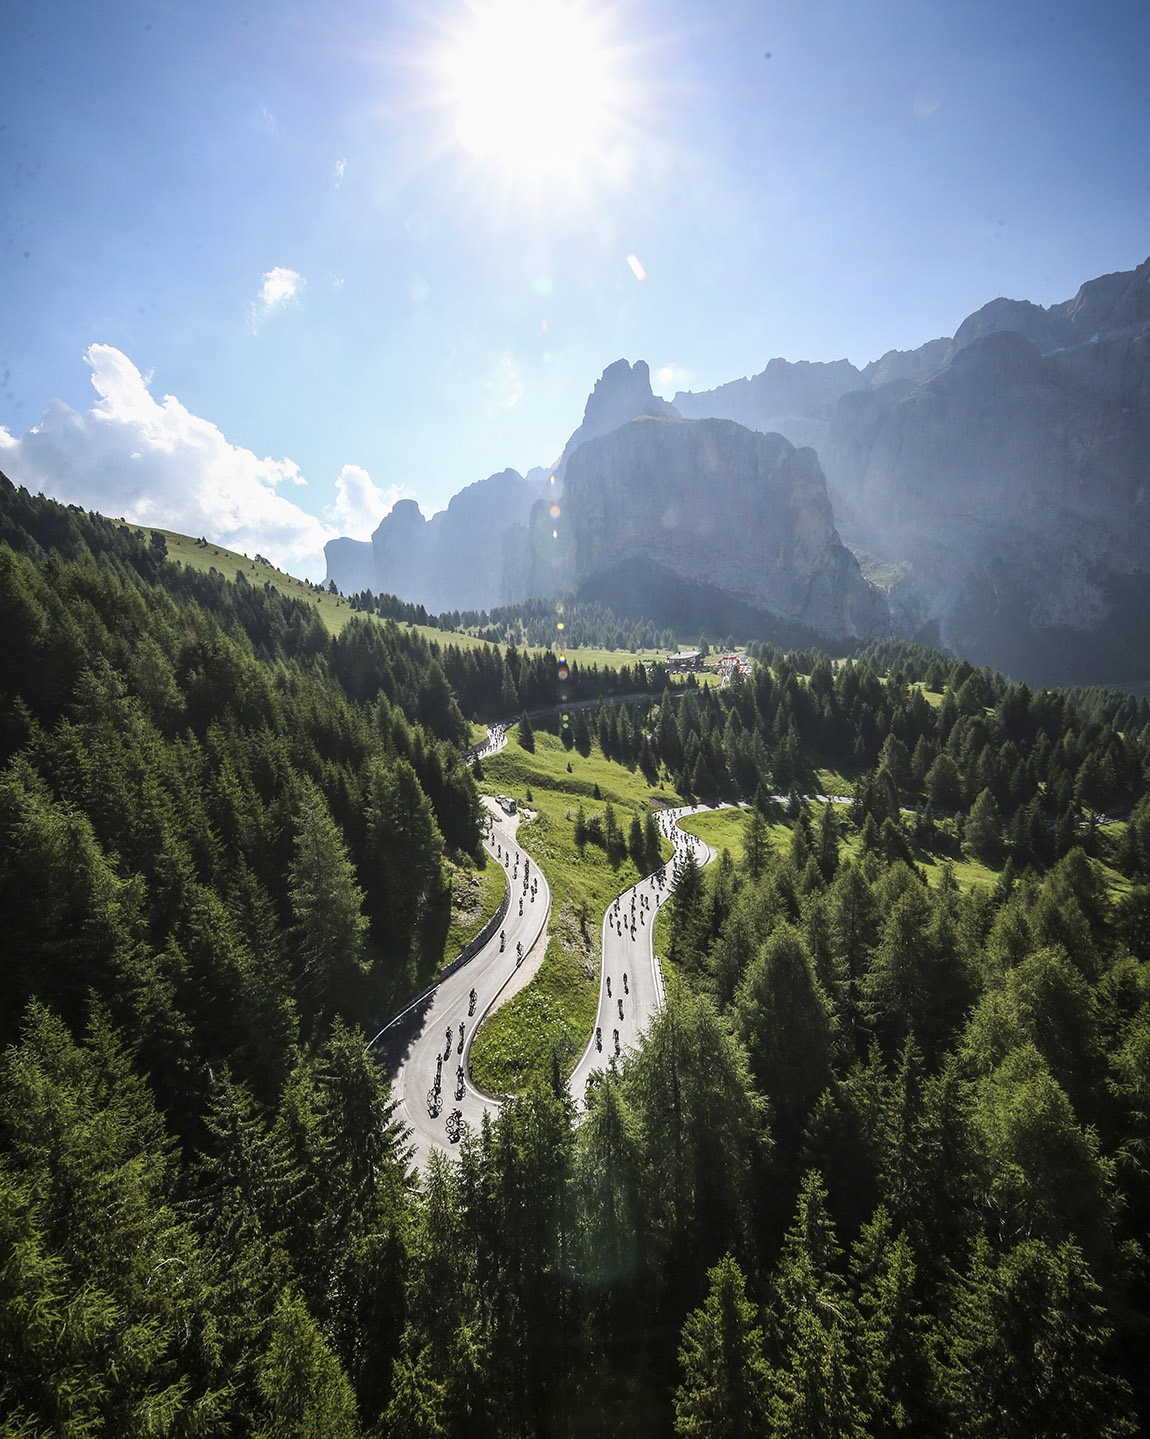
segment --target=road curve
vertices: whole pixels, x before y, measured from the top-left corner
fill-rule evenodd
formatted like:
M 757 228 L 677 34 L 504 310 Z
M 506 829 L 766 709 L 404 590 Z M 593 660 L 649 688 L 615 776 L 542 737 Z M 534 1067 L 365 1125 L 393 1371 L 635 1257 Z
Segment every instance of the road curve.
M 663 980 L 654 948 L 653 929 L 655 914 L 673 892 L 675 871 L 682 856 L 691 851 L 701 868 L 714 856 L 705 842 L 678 827 L 682 817 L 709 810 L 709 806 L 682 807 L 661 811 L 655 816 L 661 831 L 675 846 L 675 855 L 655 873 L 621 893 L 607 910 L 603 921 L 599 1000 L 594 1027 L 587 1046 L 569 1078 L 569 1092 L 580 1109 L 591 1073 L 606 1066 L 614 1055 L 638 1047 L 641 1035 L 664 1002 Z
M 457 1147 L 447 1134 L 447 1121 L 453 1110 L 460 1109 L 463 1122 L 478 1127 L 484 1110 L 497 1111 L 500 1102 L 481 1093 L 466 1079 L 470 1046 L 476 1028 L 518 971 L 517 946 L 522 944 L 523 966 L 540 958 L 531 951 L 542 935 L 552 900 L 544 874 L 514 840 L 519 815 L 506 816 L 494 801 L 484 799 L 492 820 L 485 847 L 507 873 L 511 899 L 503 926 L 506 938 L 502 947 L 498 932 L 471 960 L 440 982 L 374 1040 L 371 1048 L 389 1082 L 398 1117 L 412 1129 L 413 1165 L 423 1169 L 433 1148 L 453 1154 Z M 441 1076 L 440 1106 L 428 1104 L 438 1072 Z M 461 1097 L 457 1098 L 459 1065 L 464 1071 Z M 473 1008 L 469 997 L 473 989 L 476 997 Z

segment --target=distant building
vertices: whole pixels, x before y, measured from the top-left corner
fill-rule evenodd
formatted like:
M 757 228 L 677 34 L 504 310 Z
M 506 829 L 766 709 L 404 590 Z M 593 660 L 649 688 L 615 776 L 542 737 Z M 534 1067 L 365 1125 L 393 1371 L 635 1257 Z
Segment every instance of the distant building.
M 703 654 L 701 650 L 696 649 L 667 655 L 665 663 L 666 668 L 671 671 L 696 670 L 702 668 Z
M 737 672 L 744 677 L 749 677 L 751 669 L 750 661 L 745 655 L 727 654 L 719 659 L 717 668 L 724 684 L 728 684 Z

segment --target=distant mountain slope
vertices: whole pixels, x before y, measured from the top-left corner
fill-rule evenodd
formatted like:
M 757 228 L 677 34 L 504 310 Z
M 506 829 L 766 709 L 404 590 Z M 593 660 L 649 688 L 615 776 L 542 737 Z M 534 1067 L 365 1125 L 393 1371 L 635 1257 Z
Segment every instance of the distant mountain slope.
M 436 609 L 485 607 L 612 575 L 609 602 L 672 624 L 668 598 L 697 562 L 695 612 L 721 593 L 725 614 L 816 615 L 828 634 L 868 633 L 875 619 L 842 570 L 829 589 L 799 600 L 801 564 L 792 573 L 786 545 L 737 502 L 721 549 L 708 548 L 727 494 L 742 494 L 745 441 L 703 449 L 676 421 L 720 420 L 816 449 L 833 509 L 829 524 L 887 585 L 891 621 L 898 633 L 948 645 L 1032 682 L 1136 683 L 1150 680 L 1150 364 L 1150 266 L 1149 259 L 1135 270 L 1091 279 L 1069 300 L 1049 307 L 999 297 L 964 319 L 955 333 L 865 365 L 771 360 L 760 374 L 667 402 L 652 394 L 647 364 L 617 360 L 601 376 L 557 465 L 528 483 L 510 471 L 472 487 L 429 522 L 410 504 L 395 507 L 367 546 L 339 540 L 328 547 L 329 573 L 342 588 L 382 588 Z M 599 518 L 617 529 L 595 537 L 581 498 L 592 456 L 611 472 Z M 687 501 L 684 535 L 646 524 L 668 508 L 658 489 L 668 484 Z M 632 431 L 625 443 L 593 450 L 640 418 L 661 423 Z M 572 475 L 585 477 L 565 497 L 562 486 Z M 530 506 L 547 493 L 546 513 Z
M 452 498 L 447 509 L 426 520 L 415 500 L 400 500 L 382 520 L 368 543 L 341 538 L 326 544 L 327 576 L 346 595 L 366 590 L 396 594 L 435 613 L 457 609 L 484 609 L 502 602 L 502 536 L 509 527 L 527 520 L 533 503 L 540 497 L 546 477 L 544 471 L 533 471 L 528 479 L 510 468 L 464 489 Z
M 864 582 L 855 559 L 838 540 L 824 478 L 812 450 L 795 448 L 780 435 L 761 435 L 726 420 L 689 421 L 645 416 L 581 445 L 571 454 L 556 517 L 547 502 L 536 505 L 518 573 L 508 576 L 507 588 L 527 594 L 614 593 L 628 567 L 639 566 L 654 591 L 676 583 L 709 586 L 715 597 L 737 600 L 749 612 L 790 622 L 837 640 L 886 631 L 885 603 Z
M 841 397 L 820 450 L 840 529 L 846 542 L 904 570 L 894 601 L 905 628 L 920 630 L 981 661 L 1040 682 L 1136 682 L 1150 671 L 1150 383 L 1150 265 L 1149 260 L 1136 271 L 1091 282 L 1071 301 L 1048 308 L 997 299 L 962 324 L 947 362 L 919 384 L 898 379 Z
M 1070 300 L 1048 307 L 1000 297 L 964 319 L 952 339 L 935 339 L 912 351 L 893 351 L 859 371 L 845 361 L 813 365 L 773 359 L 761 374 L 697 394 L 676 394 L 675 407 L 686 416 L 722 416 L 817 448 L 843 541 L 875 562 L 874 569 L 899 576 L 889 593 L 895 624 L 903 633 L 945 643 L 978 660 L 1040 682 L 1135 682 L 1150 679 L 1150 516 L 1150 259 L 1135 270 L 1091 279 Z

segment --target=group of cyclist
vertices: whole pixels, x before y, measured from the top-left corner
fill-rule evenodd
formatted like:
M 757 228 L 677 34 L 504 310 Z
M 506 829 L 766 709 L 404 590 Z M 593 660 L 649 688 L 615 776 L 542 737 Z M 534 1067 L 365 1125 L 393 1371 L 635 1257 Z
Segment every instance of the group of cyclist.
M 622 908 L 622 896 L 616 898 L 608 917 L 620 938 L 626 928 L 633 942 L 637 937 L 637 927 L 646 924 L 646 914 L 655 912 L 651 898 L 637 886 L 631 893 L 629 912 Z M 445 1032 L 446 1047 L 443 1056 L 437 1055 L 436 1076 L 428 1101 L 433 1113 L 438 1113 L 441 1103 L 442 1070 L 445 1059 L 449 1059 L 456 1046 L 455 1032 L 449 1025 Z M 530 858 L 523 856 L 523 879 L 519 899 L 519 914 L 523 914 L 524 897 L 533 902 L 537 895 L 538 878 L 532 879 Z M 508 848 L 505 856 L 502 843 L 495 841 L 496 856 L 506 865 L 510 862 L 512 881 L 519 880 L 520 855 Z M 456 1143 L 461 1135 L 462 1111 L 457 1107 L 448 1114 L 446 1125 L 448 1140 Z M 669 882 L 668 868 L 664 866 L 649 878 L 653 896 L 660 896 Z M 612 995 L 612 978 L 608 975 L 605 979 L 607 999 L 615 999 L 620 1023 L 624 1017 L 623 995 Z M 455 1098 L 461 1100 L 465 1092 L 465 1071 L 461 1061 L 457 1066 Z M 670 838 L 674 824 L 661 815 L 658 820 L 660 830 Z M 478 994 L 474 987 L 470 990 L 468 1015 L 474 1016 Z M 611 1031 L 615 1055 L 621 1052 L 620 1032 L 617 1027 Z M 461 1056 L 464 1047 L 465 1027 L 461 1021 L 458 1027 L 458 1051 Z M 595 1027 L 595 1045 L 600 1053 L 603 1047 L 602 1027 Z M 628 974 L 625 970 L 622 975 L 623 993 L 629 994 Z M 516 965 L 522 962 L 523 946 L 521 940 L 517 944 Z M 506 930 L 500 929 L 500 952 L 506 947 Z

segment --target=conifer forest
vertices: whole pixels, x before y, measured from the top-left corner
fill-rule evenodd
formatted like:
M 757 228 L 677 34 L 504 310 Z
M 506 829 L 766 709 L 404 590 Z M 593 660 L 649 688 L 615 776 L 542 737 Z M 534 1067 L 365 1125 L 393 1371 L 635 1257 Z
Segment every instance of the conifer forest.
M 0 482 L 0 1436 L 47 1436 L 397 1436 L 960 1436 L 969 1439 L 1136 1435 L 1150 1428 L 1150 704 L 1112 690 L 1037 691 L 934 650 L 892 641 L 838 657 L 753 644 L 751 673 L 725 687 L 676 683 L 658 666 L 570 667 L 571 723 L 552 710 L 556 656 L 542 647 L 432 637 L 368 595 L 336 635 L 303 597 L 171 562 L 161 538 Z M 482 779 L 465 761 L 479 722 L 511 722 L 530 710 L 534 731 L 645 779 L 652 802 L 745 802 L 742 846 L 702 870 L 686 864 L 667 911 L 666 1000 L 640 1049 L 605 1067 L 578 1115 L 562 1077 L 532 1083 L 418 1173 L 385 1078 L 366 1046 L 377 1027 L 435 979 L 451 915 L 451 872 L 484 867 Z M 850 775 L 853 803 L 827 803 L 826 775 Z

